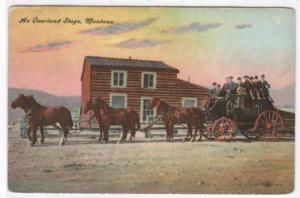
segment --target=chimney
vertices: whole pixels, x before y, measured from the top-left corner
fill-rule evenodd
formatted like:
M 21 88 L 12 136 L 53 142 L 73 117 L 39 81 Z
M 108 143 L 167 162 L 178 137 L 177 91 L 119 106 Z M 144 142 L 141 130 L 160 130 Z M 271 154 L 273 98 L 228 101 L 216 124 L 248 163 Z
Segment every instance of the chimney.
M 190 75 L 188 75 L 188 82 L 190 82 Z
M 131 60 L 131 56 L 129 56 L 129 60 Z

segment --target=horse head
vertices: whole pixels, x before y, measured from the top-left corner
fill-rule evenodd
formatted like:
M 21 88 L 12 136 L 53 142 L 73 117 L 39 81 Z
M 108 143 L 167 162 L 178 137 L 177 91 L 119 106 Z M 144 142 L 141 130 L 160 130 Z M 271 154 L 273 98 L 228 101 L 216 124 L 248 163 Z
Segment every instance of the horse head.
M 152 110 L 156 107 L 158 107 L 161 101 L 158 97 L 154 97 L 154 99 L 153 97 L 149 104 L 148 109 L 151 110 Z
M 103 99 L 99 96 L 98 95 L 95 99 L 95 104 L 100 108 L 107 108 L 109 106 L 104 99 Z
M 14 109 L 18 108 L 18 107 L 23 109 L 25 111 L 29 109 L 30 107 L 29 108 L 30 103 L 29 105 L 29 100 L 27 98 L 24 94 L 18 94 L 18 97 L 11 103 L 11 107 Z

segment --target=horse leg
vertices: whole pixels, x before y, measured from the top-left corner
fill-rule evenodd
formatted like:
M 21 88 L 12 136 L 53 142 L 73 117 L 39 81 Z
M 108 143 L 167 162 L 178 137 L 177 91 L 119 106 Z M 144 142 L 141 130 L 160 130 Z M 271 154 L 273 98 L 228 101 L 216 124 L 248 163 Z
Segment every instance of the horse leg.
M 131 128 L 131 132 L 129 140 L 130 142 L 134 139 L 132 138 L 135 138 L 136 129 L 134 127 L 132 130 Z
M 104 126 L 102 127 L 103 131 L 103 137 L 104 135 L 103 140 L 104 141 L 102 142 L 107 143 L 109 139 L 108 133 L 109 131 L 109 126 Z
M 59 142 L 60 147 L 61 146 L 65 144 L 66 141 L 67 143 L 67 138 L 69 131 L 68 127 L 66 126 L 64 125 L 66 124 L 60 123 L 61 126 L 63 130 L 63 133 L 61 138 Z
M 201 141 L 203 134 L 203 123 L 200 123 L 200 126 L 198 126 L 199 133 L 199 137 L 198 141 Z
M 123 132 L 122 136 L 118 142 L 119 145 L 122 141 L 126 141 L 126 139 L 128 132 L 128 128 L 123 126 Z
M 59 145 L 61 146 L 65 144 L 66 141 L 67 143 L 67 136 L 69 132 L 69 129 L 67 127 L 63 127 L 63 134 L 60 140 Z
M 27 136 L 30 142 L 32 142 L 32 138 L 30 133 L 31 131 L 31 127 L 29 126 L 27 130 Z
M 174 124 L 172 122 L 169 122 L 168 126 L 169 124 L 168 131 L 168 141 L 172 141 L 171 142 L 174 140 L 173 136 L 173 132 Z
M 165 121 L 166 135 L 165 141 L 169 141 L 169 125 L 168 121 Z
M 191 140 L 191 142 L 195 141 L 198 131 L 198 127 L 196 123 L 195 125 L 195 132 Z
M 102 126 L 99 126 L 100 134 L 98 141 L 100 141 L 101 142 L 103 138 L 103 130 Z
M 38 128 L 38 126 L 35 126 L 35 125 L 30 128 L 32 128 L 31 133 L 32 131 L 32 139 L 31 146 L 32 146 L 36 143 L 37 139 L 36 133 Z
M 45 143 L 44 142 L 44 130 L 42 129 L 44 129 L 42 125 L 40 126 L 41 140 L 41 144 Z

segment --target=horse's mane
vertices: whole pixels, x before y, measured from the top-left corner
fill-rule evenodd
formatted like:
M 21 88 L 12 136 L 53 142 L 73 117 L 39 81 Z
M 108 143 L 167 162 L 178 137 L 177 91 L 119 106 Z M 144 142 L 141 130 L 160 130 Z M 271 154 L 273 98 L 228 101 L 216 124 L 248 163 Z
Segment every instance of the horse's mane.
M 32 95 L 27 96 L 26 97 L 29 101 L 31 106 L 34 107 L 35 106 L 44 107 L 39 103 L 38 103 Z
M 111 109 L 115 109 L 111 107 L 110 107 L 106 101 L 99 97 L 98 96 L 95 100 L 95 102 L 96 106 L 100 107 L 100 102 L 103 106 L 103 109 L 106 110 Z
M 169 113 L 169 112 L 178 110 L 177 108 L 170 105 L 166 102 L 160 99 L 158 99 L 160 102 L 159 106 L 156 108 L 160 109 L 164 111 L 164 113 Z

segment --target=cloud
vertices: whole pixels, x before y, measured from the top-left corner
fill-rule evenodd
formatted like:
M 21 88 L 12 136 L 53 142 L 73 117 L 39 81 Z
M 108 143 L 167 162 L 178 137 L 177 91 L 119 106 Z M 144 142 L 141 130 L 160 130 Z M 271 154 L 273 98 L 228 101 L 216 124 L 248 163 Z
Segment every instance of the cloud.
M 163 41 L 154 39 L 150 40 L 151 39 L 138 40 L 134 39 L 130 39 L 116 44 L 114 46 L 122 48 L 129 48 L 133 49 L 136 48 L 140 48 L 153 47 L 167 42 L 168 41 Z
M 64 41 L 62 42 L 53 42 L 46 44 L 40 44 L 23 50 L 20 52 L 41 52 L 45 51 L 56 50 L 65 48 L 69 47 L 75 43 L 75 41 Z
M 132 31 L 137 29 L 142 28 L 149 25 L 158 19 L 154 18 L 151 18 L 146 20 L 138 22 L 130 22 L 113 24 L 105 27 L 100 27 L 79 32 L 81 34 L 91 35 L 95 36 L 100 35 L 106 35 L 119 34 Z
M 250 24 L 239 24 L 234 26 L 236 27 L 234 28 L 239 29 L 243 29 L 250 28 L 253 26 Z
M 169 30 L 164 31 L 162 32 L 173 33 L 180 33 L 197 32 L 206 32 L 211 29 L 217 28 L 223 24 L 219 23 L 203 23 L 195 22 L 188 25 L 182 26 L 181 26 L 169 29 Z

